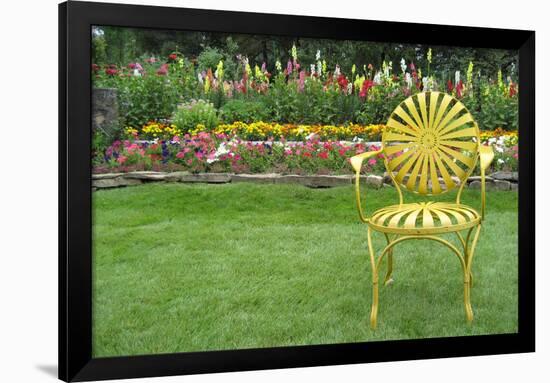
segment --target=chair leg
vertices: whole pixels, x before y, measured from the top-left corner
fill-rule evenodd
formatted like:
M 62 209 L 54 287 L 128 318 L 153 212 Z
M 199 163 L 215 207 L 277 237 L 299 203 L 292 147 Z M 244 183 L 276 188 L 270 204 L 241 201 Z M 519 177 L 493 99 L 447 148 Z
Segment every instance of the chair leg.
M 388 251 L 387 260 L 387 270 L 384 281 L 384 285 L 386 286 L 392 283 L 393 281 L 392 275 L 393 269 L 393 249 L 392 249 Z
M 470 324 L 473 320 L 473 311 L 471 306 L 470 297 L 470 285 L 469 274 L 467 277 L 465 273 L 464 284 L 464 301 L 465 309 L 467 320 Z
M 473 285 L 473 275 L 471 271 L 471 268 L 474 254 L 481 227 L 481 225 L 478 225 L 473 239 L 472 244 L 464 255 L 465 262 L 464 277 L 464 302 L 466 314 L 468 322 L 472 322 L 474 317 L 470 299 L 470 291 Z
M 372 274 L 373 293 L 370 320 L 370 325 L 372 329 L 376 329 L 377 325 L 378 300 L 378 271 L 376 266 L 375 255 L 372 244 L 371 234 L 371 230 L 369 227 L 367 232 L 368 242 L 368 247 L 370 255 Z
M 388 251 L 387 258 L 387 269 L 386 274 L 384 280 L 384 286 L 386 286 L 392 283 L 393 281 L 392 277 L 393 267 L 393 248 L 392 248 Z M 388 245 L 390 244 L 391 240 L 389 235 L 385 233 L 386 240 Z

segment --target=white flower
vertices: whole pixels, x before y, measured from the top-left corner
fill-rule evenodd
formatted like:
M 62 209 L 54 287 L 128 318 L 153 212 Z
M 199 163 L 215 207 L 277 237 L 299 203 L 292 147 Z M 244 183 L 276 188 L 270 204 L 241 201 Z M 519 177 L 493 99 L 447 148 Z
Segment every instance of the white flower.
M 422 81 L 423 85 L 423 90 L 425 91 L 429 90 L 429 84 L 428 77 L 423 77 Z
M 141 76 L 141 74 L 138 69 L 134 69 L 133 74 L 135 76 L 139 76 L 137 77 Z
M 402 72 L 405 72 L 407 67 L 406 64 L 405 60 L 403 57 L 400 62 L 400 64 Z
M 374 83 L 378 85 L 381 84 L 381 72 L 377 72 L 374 77 L 373 80 Z
M 350 81 L 347 86 L 347 93 L 350 94 L 352 93 L 353 87 L 353 85 Z
M 460 71 L 456 71 L 455 74 L 455 84 L 458 84 L 460 80 Z
M 211 158 L 207 159 L 207 163 L 210 164 L 217 161 L 217 159 L 209 159 Z
M 317 73 L 320 75 L 322 75 L 322 65 L 321 61 L 318 61 L 317 64 Z
M 501 146 L 495 146 L 495 150 L 500 153 L 503 153 L 504 152 L 504 148 Z
M 315 64 L 311 64 L 310 66 L 311 76 L 313 77 L 315 74 L 316 68 Z
M 311 140 L 315 135 L 315 133 L 310 133 L 310 134 L 306 136 L 306 140 Z
M 364 139 L 359 137 L 357 137 L 355 136 L 352 140 L 352 142 L 356 142 L 359 143 L 364 141 Z
M 405 73 L 405 80 L 406 84 L 409 89 L 412 87 L 412 78 L 410 74 L 410 73 L 406 72 L 408 73 Z
M 202 85 L 203 81 L 202 74 L 200 73 L 198 73 L 198 80 Z
M 500 158 L 496 161 L 500 164 L 504 164 L 506 162 L 502 159 Z
M 317 50 L 316 56 L 316 60 L 319 61 L 321 56 L 320 50 Z
M 338 64 L 337 64 L 335 68 L 334 74 L 337 78 L 340 74 L 340 68 Z

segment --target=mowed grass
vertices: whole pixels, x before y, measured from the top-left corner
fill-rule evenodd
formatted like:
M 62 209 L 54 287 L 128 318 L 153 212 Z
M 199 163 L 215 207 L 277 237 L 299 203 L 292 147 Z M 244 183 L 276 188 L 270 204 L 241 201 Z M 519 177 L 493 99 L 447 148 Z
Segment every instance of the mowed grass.
M 98 357 L 285 346 L 517 332 L 517 192 L 489 192 L 487 215 L 475 256 L 473 270 L 475 281 L 472 296 L 475 319 L 471 326 L 466 323 L 463 305 L 463 281 L 458 259 L 446 247 L 431 241 L 409 241 L 396 246 L 394 253 L 394 284 L 381 289 L 377 331 L 370 330 L 371 272 L 366 243 L 366 226 L 358 221 L 351 186 L 328 189 L 310 189 L 297 185 L 259 185 L 243 183 L 219 185 L 152 184 L 142 186 L 95 192 L 93 196 L 93 356 Z M 397 202 L 397 195 L 393 188 L 366 191 L 368 211 Z M 479 191 L 465 190 L 462 202 L 479 207 Z M 383 235 L 375 234 L 375 247 L 380 251 L 385 243 Z

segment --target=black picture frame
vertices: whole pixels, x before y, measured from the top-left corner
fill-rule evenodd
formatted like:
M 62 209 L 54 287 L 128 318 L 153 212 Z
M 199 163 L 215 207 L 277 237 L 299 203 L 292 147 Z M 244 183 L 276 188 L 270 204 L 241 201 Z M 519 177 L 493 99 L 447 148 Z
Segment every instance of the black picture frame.
M 535 31 L 530 31 L 344 19 L 145 6 L 70 1 L 59 4 L 59 378 L 66 381 L 80 381 L 297 367 L 481 355 L 531 352 L 535 351 L 535 144 Z M 91 25 L 103 25 L 277 35 L 298 35 L 304 37 L 380 41 L 490 48 L 513 49 L 519 51 L 519 157 L 519 175 L 518 304 L 518 333 L 510 334 L 306 346 L 199 352 L 104 358 L 92 358 L 92 286 L 91 137 L 90 132 L 91 90 L 90 75 Z

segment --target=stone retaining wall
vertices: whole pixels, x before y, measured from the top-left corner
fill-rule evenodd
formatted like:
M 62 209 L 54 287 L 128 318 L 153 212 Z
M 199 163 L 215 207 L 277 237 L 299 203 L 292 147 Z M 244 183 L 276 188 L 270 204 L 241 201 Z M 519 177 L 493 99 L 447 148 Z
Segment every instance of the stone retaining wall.
M 92 88 L 92 108 L 91 112 L 92 118 L 92 132 L 97 130 L 101 131 L 108 136 L 112 136 L 117 128 L 119 115 L 118 106 L 117 89 L 109 88 Z
M 202 173 L 196 174 L 185 172 L 160 172 L 142 171 L 140 172 L 97 174 L 92 175 L 92 186 L 93 190 L 112 188 L 136 185 L 152 182 L 170 182 L 222 184 L 226 183 L 249 182 L 267 184 L 300 184 L 307 187 L 316 188 L 324 188 L 349 185 L 353 183 L 354 175 L 315 175 L 311 176 L 271 174 L 243 174 L 221 173 Z M 497 172 L 486 177 L 486 190 L 492 190 L 517 191 L 518 172 Z M 392 183 L 389 176 L 366 175 L 362 176 L 363 180 L 362 184 L 372 188 L 391 187 Z M 468 179 L 466 184 L 470 188 L 480 188 L 481 184 L 479 175 Z

